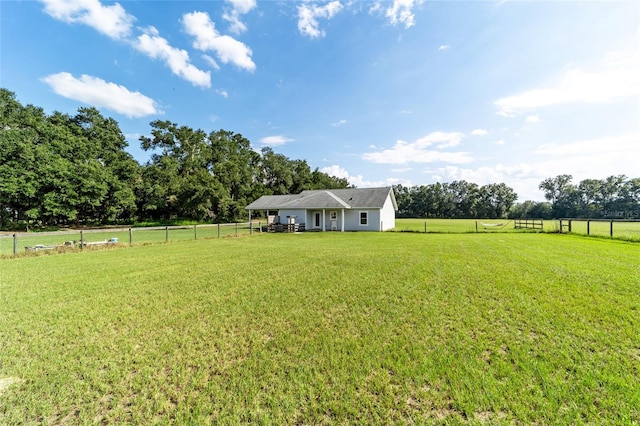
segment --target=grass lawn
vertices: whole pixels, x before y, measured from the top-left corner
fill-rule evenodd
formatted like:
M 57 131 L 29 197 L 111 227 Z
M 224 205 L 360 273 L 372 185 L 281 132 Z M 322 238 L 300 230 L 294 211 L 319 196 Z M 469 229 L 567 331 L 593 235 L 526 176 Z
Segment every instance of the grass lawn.
M 306 233 L 203 240 L 0 260 L 0 424 L 189 423 L 338 424 L 441 423 L 631 424 L 640 420 L 640 244 L 567 235 L 527 233 L 436 234 L 398 233 Z

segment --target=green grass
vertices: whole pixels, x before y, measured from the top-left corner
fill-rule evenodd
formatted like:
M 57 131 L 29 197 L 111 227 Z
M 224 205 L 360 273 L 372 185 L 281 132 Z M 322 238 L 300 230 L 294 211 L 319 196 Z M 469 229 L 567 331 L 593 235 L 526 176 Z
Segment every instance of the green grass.
M 475 234 L 307 233 L 190 241 L 50 256 L 26 257 L 0 260 L 0 380 L 14 383 L 0 392 L 0 424 L 188 423 L 337 424 L 442 423 L 632 424 L 640 419 L 640 244 L 563 235 L 528 233 Z

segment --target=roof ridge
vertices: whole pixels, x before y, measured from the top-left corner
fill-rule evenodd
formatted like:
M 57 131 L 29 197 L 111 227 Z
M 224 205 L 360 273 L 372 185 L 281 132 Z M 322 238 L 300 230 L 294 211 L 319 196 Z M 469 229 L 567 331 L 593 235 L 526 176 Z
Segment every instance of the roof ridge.
M 347 203 L 332 192 L 328 190 L 324 191 L 341 204 L 346 208 L 351 208 L 351 206 Z

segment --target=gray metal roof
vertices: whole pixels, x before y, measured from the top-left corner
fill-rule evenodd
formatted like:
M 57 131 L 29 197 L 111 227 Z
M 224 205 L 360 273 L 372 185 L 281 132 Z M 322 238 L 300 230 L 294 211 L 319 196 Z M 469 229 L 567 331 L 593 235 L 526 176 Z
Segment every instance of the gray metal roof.
M 382 208 L 388 197 L 391 196 L 394 209 L 397 210 L 397 205 L 393 191 L 389 186 L 382 188 L 366 188 L 344 189 L 322 190 L 307 190 L 295 195 L 277 195 L 263 196 L 250 204 L 244 209 L 249 210 L 272 210 L 289 208 L 290 209 L 313 209 L 336 208 L 340 209 L 373 208 Z

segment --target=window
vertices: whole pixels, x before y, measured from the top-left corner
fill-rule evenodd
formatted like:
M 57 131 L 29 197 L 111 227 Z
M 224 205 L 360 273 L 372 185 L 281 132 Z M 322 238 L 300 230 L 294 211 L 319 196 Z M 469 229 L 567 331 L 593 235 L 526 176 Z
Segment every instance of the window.
M 365 212 L 360 212 L 360 225 L 365 225 L 365 227 L 368 223 L 368 212 L 364 211 Z
M 330 214 L 330 220 L 337 220 L 337 212 L 335 211 L 331 211 Z

